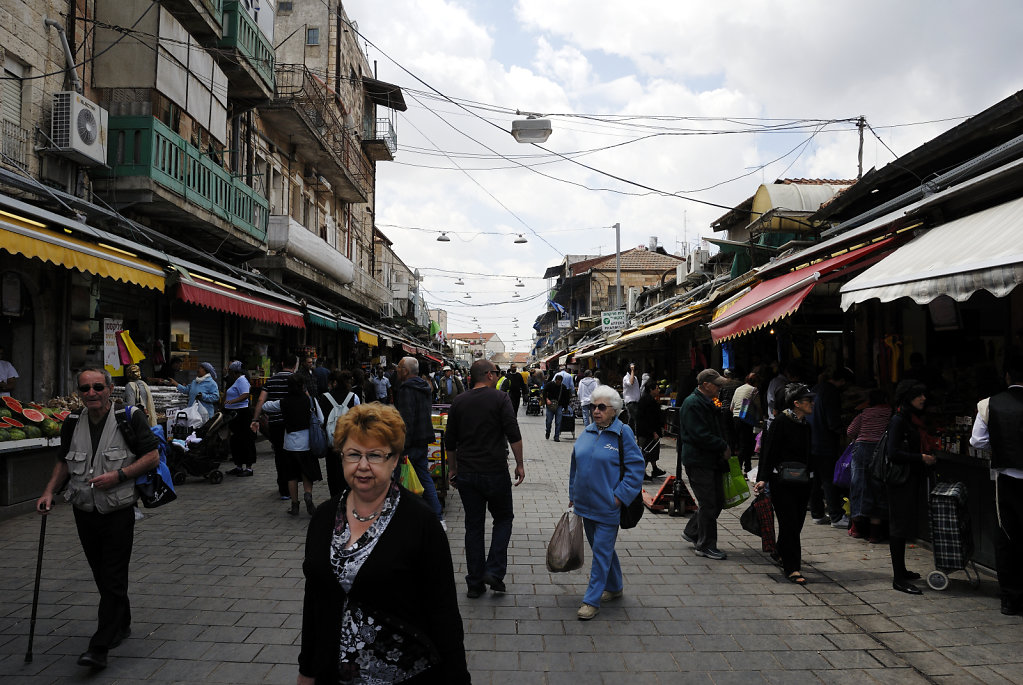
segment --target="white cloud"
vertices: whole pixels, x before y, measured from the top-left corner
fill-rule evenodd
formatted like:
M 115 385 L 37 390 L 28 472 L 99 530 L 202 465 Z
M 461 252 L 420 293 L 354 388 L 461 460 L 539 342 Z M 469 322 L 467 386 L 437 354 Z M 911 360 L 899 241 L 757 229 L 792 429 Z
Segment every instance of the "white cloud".
M 1006 0 L 977 4 L 868 0 L 858 3 L 735 0 L 730 3 L 585 0 L 518 0 L 512 5 L 446 0 L 352 0 L 344 5 L 363 33 L 401 65 L 444 94 L 526 111 L 686 117 L 844 118 L 865 115 L 887 146 L 902 155 L 958 121 L 894 128 L 886 126 L 972 115 L 1023 87 L 1015 35 L 1023 17 L 1023 5 Z M 645 191 L 563 160 L 522 157 L 539 151 L 512 142 L 506 131 L 515 115 L 474 110 L 492 125 L 455 107 L 411 93 L 426 88 L 371 49 L 371 59 L 379 59 L 380 77 L 405 86 L 410 109 L 398 119 L 398 163 L 378 165 L 377 221 L 458 231 L 524 232 L 530 243 L 514 246 L 511 235 L 482 235 L 468 242 L 437 243 L 433 234 L 397 229 L 384 229 L 407 264 L 497 274 L 536 276 L 560 258 L 479 186 L 482 186 L 563 253 L 613 251 L 613 222 L 623 224 L 623 249 L 656 235 L 671 249 L 679 239 L 694 242 L 725 209 L 649 194 L 639 196 L 584 190 L 522 168 L 470 172 L 477 184 L 458 171 L 418 168 L 401 163 L 451 167 L 446 158 L 415 153 L 412 147 L 487 154 L 487 147 L 527 164 L 550 160 L 534 170 L 589 186 L 634 193 Z M 699 199 L 730 207 L 776 177 L 854 178 L 858 133 L 849 125 L 821 132 L 807 146 L 760 171 L 755 168 L 804 142 L 811 134 L 661 136 L 577 157 L 578 161 L 622 178 L 667 191 L 691 191 Z M 643 132 L 583 118 L 553 117 L 555 132 L 546 147 L 566 154 L 629 142 Z M 508 339 L 512 315 L 527 323 L 542 309 L 538 302 L 482 308 L 450 307 L 453 317 L 475 317 Z M 480 277 L 471 281 L 475 302 L 509 298 L 509 283 Z M 864 146 L 864 168 L 886 165 L 893 156 L 868 130 Z M 657 127 L 722 127 L 726 124 L 694 120 L 645 121 L 653 134 Z M 509 166 L 508 160 L 456 160 L 465 168 Z M 445 279 L 427 274 L 426 287 L 440 292 Z M 541 281 L 533 280 L 525 291 L 538 292 Z

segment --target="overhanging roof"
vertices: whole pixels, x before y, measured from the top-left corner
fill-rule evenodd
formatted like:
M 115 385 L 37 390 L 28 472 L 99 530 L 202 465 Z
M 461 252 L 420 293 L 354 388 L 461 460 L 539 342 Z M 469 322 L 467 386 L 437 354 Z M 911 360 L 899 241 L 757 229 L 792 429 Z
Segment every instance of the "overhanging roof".
M 406 111 L 407 107 L 400 87 L 396 85 L 368 77 L 364 76 L 362 80 L 365 93 L 370 100 L 379 105 L 399 111 Z
M 1013 200 L 949 222 L 929 230 L 900 248 L 841 287 L 841 305 L 844 310 L 858 303 L 877 298 L 883 303 L 908 296 L 919 304 L 927 304 L 940 295 L 946 295 L 962 303 L 978 290 L 985 290 L 1001 298 L 1023 281 L 1023 197 Z

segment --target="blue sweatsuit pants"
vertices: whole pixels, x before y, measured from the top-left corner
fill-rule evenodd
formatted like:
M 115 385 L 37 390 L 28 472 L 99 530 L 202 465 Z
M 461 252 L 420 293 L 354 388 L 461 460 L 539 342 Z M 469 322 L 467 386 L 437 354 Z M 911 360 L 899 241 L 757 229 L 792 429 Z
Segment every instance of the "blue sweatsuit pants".
M 583 603 L 596 607 L 600 607 L 600 596 L 605 589 L 612 592 L 620 592 L 623 588 L 623 578 L 619 560 L 614 548 L 619 528 L 618 524 L 605 524 L 583 517 L 584 531 L 591 548 L 592 560 L 589 583 L 583 599 Z

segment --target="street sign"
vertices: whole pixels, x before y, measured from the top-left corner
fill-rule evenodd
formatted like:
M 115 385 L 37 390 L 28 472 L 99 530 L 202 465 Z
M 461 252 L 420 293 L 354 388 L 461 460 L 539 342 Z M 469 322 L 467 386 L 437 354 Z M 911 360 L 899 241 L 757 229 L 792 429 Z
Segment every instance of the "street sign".
M 559 329 L 566 328 L 571 328 L 572 324 L 570 319 L 559 319 L 557 322 L 557 326 Z
M 604 333 L 620 330 L 626 327 L 627 319 L 627 312 L 623 309 L 604 311 L 601 313 L 602 323 L 602 329 Z

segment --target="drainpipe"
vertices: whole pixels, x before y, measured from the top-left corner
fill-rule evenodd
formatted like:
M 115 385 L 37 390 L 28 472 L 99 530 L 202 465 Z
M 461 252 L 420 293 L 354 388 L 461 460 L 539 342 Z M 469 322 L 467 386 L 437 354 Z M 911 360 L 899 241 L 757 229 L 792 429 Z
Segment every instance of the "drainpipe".
M 82 85 L 74 68 L 75 65 L 73 55 L 68 42 L 65 30 L 62 24 L 47 17 L 44 21 L 45 26 L 55 28 L 59 34 L 62 45 L 64 50 L 66 62 L 66 68 L 69 73 L 73 89 L 80 95 L 83 91 Z

